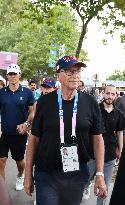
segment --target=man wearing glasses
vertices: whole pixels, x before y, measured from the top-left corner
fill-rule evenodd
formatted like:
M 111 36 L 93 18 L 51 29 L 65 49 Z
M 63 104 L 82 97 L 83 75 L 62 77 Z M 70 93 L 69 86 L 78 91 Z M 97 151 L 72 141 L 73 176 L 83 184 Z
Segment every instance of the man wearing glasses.
M 101 134 L 102 130 L 101 125 L 101 115 L 97 101 L 91 96 L 77 91 L 79 84 L 81 73 L 81 68 L 86 66 L 84 63 L 80 62 L 72 56 L 65 56 L 58 60 L 56 65 L 57 77 L 61 85 L 61 89 L 59 89 L 41 97 L 38 104 L 32 126 L 31 134 L 28 139 L 28 145 L 26 157 L 26 164 L 24 186 L 26 193 L 30 196 L 32 195 L 34 183 L 34 179 L 35 177 L 36 197 L 36 205 L 44 204 L 45 205 L 80 205 L 82 198 L 84 187 L 88 180 L 89 174 L 87 167 L 87 162 L 89 158 L 88 150 L 89 146 L 89 137 L 93 134 L 94 147 L 96 162 L 95 193 L 100 196 L 103 197 L 107 196 L 103 173 L 104 155 L 104 143 Z M 35 171 L 33 175 L 33 166 L 35 162 Z M 66 158 L 64 149 L 68 154 Z
M 34 116 L 34 111 L 33 107 L 34 103 L 34 98 L 31 90 L 25 87 L 22 87 L 20 84 L 21 71 L 19 66 L 14 64 L 12 64 L 7 68 L 7 72 L 8 86 L 1 89 L 0 92 L 0 99 L 1 121 L 1 128 L 2 134 L 0 140 L 0 174 L 4 179 L 5 177 L 5 169 L 6 163 L 8 156 L 8 152 L 11 151 L 11 155 L 12 157 L 16 162 L 18 171 L 16 185 L 16 190 L 19 190 L 18 191 L 23 189 L 23 184 L 24 166 L 25 168 L 24 159 L 24 155 L 26 146 L 27 136 L 26 132 L 28 127 L 31 123 Z

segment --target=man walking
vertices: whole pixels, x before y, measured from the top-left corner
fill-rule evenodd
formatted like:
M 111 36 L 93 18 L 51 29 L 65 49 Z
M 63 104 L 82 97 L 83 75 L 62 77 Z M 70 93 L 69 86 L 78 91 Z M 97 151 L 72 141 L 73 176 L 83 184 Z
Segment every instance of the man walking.
M 33 122 L 31 133 L 28 139 L 28 145 L 26 157 L 26 164 L 24 185 L 26 193 L 30 196 L 32 195 L 34 182 L 33 173 L 33 167 L 35 163 L 35 171 L 34 175 L 35 179 L 36 195 L 36 204 L 39 205 L 43 204 L 46 205 L 55 205 L 59 204 L 66 205 L 80 205 L 84 187 L 88 180 L 89 173 L 87 167 L 89 140 L 90 132 L 93 136 L 93 145 L 95 153 L 96 163 L 95 193 L 101 197 L 105 197 L 107 195 L 106 188 L 103 176 L 103 172 L 104 150 L 104 142 L 101 134 L 102 130 L 101 123 L 101 114 L 96 100 L 91 96 L 81 92 L 77 92 L 82 70 L 81 67 L 87 67 L 84 63 L 80 62 L 72 56 L 65 56 L 58 60 L 56 66 L 58 79 L 61 84 L 61 89 L 59 89 L 41 97 L 38 102 L 35 116 Z
M 7 68 L 7 72 L 8 86 L 1 89 L 0 92 L 0 98 L 1 120 L 1 128 L 2 134 L 0 140 L 0 174 L 4 179 L 5 177 L 5 169 L 6 163 L 8 156 L 8 152 L 11 151 L 11 155 L 14 160 L 16 161 L 18 172 L 16 184 L 16 190 L 22 190 L 23 188 L 23 177 L 25 164 L 24 163 L 24 156 L 26 145 L 27 137 L 27 133 L 26 135 L 27 128 L 32 122 L 32 120 L 34 116 L 34 108 L 33 110 L 34 99 L 32 91 L 29 89 L 21 86 L 19 82 L 21 75 L 21 71 L 19 66 L 14 64 L 12 64 Z
M 104 173 L 104 177 L 106 184 L 107 188 L 108 188 L 111 181 L 113 170 L 115 163 L 116 158 L 120 158 L 123 146 L 123 131 L 125 128 L 125 120 L 124 116 L 118 108 L 114 106 L 114 101 L 116 97 L 116 87 L 113 85 L 107 85 L 105 88 L 104 92 L 103 97 L 104 98 L 102 103 L 100 103 L 100 107 L 102 115 L 105 131 L 103 135 L 105 147 L 105 154 Z M 95 172 L 95 162 L 94 160 L 90 160 L 88 163 L 89 168 L 90 172 L 90 178 L 91 180 Z M 106 199 L 98 197 L 97 200 L 97 205 L 105 205 L 106 203 Z M 83 198 L 87 198 L 84 192 L 83 197 Z

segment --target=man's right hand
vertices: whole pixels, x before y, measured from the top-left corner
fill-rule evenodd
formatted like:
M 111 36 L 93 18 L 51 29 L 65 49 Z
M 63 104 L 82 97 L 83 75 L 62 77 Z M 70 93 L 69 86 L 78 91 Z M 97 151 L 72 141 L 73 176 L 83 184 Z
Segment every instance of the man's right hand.
M 27 194 L 27 195 L 32 196 L 32 194 L 34 190 L 34 181 L 33 176 L 28 176 L 30 175 L 26 176 L 25 174 L 24 181 L 24 189 Z

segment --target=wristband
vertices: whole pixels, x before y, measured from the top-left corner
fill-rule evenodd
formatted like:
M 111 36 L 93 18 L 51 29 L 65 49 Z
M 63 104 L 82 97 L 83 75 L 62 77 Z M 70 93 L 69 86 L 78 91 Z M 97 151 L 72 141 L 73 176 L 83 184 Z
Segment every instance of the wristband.
M 96 176 L 103 176 L 104 178 L 104 173 L 102 172 L 96 172 Z

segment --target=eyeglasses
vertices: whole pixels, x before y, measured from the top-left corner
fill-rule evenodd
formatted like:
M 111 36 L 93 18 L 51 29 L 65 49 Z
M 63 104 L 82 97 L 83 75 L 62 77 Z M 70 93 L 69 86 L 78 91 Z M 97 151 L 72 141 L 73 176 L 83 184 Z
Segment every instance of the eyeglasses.
M 76 75 L 80 75 L 81 71 L 82 70 L 65 70 L 61 69 L 60 72 L 64 72 L 67 76 L 71 76 L 75 74 Z
M 13 75 L 17 75 L 17 73 L 11 72 L 7 74 L 11 76 Z

